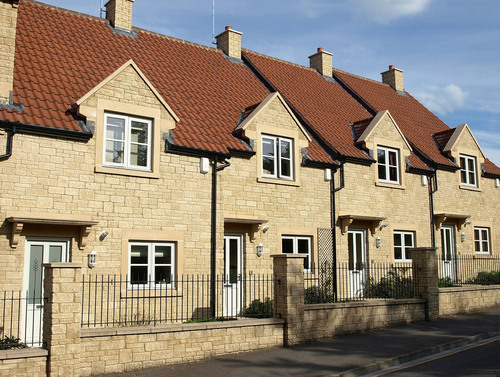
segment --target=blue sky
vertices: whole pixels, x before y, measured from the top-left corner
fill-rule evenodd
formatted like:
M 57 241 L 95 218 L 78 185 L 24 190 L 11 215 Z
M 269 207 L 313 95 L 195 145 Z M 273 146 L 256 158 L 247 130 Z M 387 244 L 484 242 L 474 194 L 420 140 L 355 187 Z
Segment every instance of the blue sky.
M 500 16 L 500 1 L 495 0 L 259 0 L 215 0 L 215 33 L 220 33 L 227 24 L 243 33 L 242 47 L 307 66 L 309 57 L 319 46 L 334 54 L 333 61 L 334 67 L 375 80 L 381 80 L 380 74 L 392 64 L 404 71 L 404 87 L 452 128 L 463 123 L 468 124 L 488 158 L 500 166 Z M 205 45 L 212 43 L 212 0 L 134 0 L 133 25 L 142 28 Z M 44 0 L 43 2 L 93 15 L 99 15 L 100 0 Z

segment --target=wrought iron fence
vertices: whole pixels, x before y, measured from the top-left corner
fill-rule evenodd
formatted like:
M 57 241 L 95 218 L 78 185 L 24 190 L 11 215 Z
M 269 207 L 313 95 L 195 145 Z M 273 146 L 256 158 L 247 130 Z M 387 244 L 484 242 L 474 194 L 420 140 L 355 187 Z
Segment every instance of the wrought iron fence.
M 32 347 L 38 347 L 42 345 L 43 298 L 32 295 L 28 295 L 24 292 L 20 291 L 4 291 L 0 296 L 0 350 L 5 349 Z
M 457 255 L 450 258 L 443 258 L 442 255 L 438 257 L 438 268 L 439 286 L 443 287 L 467 285 L 490 285 L 495 284 L 500 285 L 500 256 L 484 255 Z
M 378 264 L 374 263 L 353 265 L 348 263 L 339 263 L 336 268 L 326 264 L 319 268 L 314 268 L 305 273 L 305 304 L 329 303 L 345 301 L 362 301 L 372 299 L 402 299 L 414 297 L 415 285 L 416 280 L 414 275 L 417 271 L 412 264 Z
M 138 284 L 126 276 L 116 275 L 88 275 L 83 277 L 81 318 L 83 327 L 154 326 L 162 324 L 209 321 L 214 320 L 227 320 L 245 317 L 273 317 L 273 276 L 252 274 L 247 276 L 219 276 L 212 282 L 209 275 L 194 275 L 172 276 L 168 282 L 144 281 Z M 211 300 L 211 290 L 215 288 L 216 296 Z

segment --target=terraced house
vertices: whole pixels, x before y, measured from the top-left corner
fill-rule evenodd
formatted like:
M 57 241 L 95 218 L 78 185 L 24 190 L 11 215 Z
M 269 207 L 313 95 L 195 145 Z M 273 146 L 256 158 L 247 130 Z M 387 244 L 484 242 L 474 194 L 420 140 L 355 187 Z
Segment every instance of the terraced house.
M 235 314 L 249 303 L 240 278 L 272 272 L 272 253 L 303 254 L 305 273 L 314 274 L 317 267 L 345 264 L 349 275 L 348 292 L 357 295 L 373 263 L 405 264 L 411 261 L 411 247 L 434 246 L 441 250 L 443 277 L 453 277 L 456 255 L 487 258 L 498 253 L 500 242 L 500 168 L 488 160 L 467 124 L 449 127 L 411 96 L 403 87 L 403 71 L 391 65 L 378 82 L 332 68 L 332 55 L 321 48 L 311 55 L 309 68 L 241 48 L 243 34 L 228 27 L 218 37 L 215 49 L 132 27 L 132 0 L 109 0 L 106 20 L 27 0 L 1 0 L 0 5 L 0 126 L 1 130 L 0 183 L 0 290 L 24 291 L 41 298 L 43 262 L 71 262 L 83 265 L 83 274 L 126 276 L 128 283 L 120 294 L 166 287 L 172 300 L 184 294 L 175 281 L 181 276 L 207 275 L 207 294 L 202 304 L 189 306 L 188 311 L 208 310 L 215 314 Z M 41 300 L 29 301 L 30 321 L 41 316 Z M 222 274 L 223 285 L 208 284 Z

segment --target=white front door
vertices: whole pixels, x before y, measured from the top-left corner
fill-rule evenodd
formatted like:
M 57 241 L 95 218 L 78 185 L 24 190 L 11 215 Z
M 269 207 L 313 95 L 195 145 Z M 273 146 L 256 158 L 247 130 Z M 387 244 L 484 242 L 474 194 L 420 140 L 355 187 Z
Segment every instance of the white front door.
M 242 289 L 243 259 L 243 239 L 242 235 L 225 235 L 224 240 L 224 284 L 223 288 L 224 304 L 224 317 L 234 317 L 240 315 L 243 309 L 242 306 L 242 298 L 243 294 Z
M 454 281 L 455 279 L 455 273 L 456 269 L 455 264 L 455 251 L 454 230 L 454 226 L 443 225 L 441 228 L 442 249 L 442 253 L 441 257 L 442 261 L 442 268 L 443 278 L 448 278 Z
M 30 346 L 42 346 L 42 332 L 43 326 L 42 322 L 43 316 L 43 282 L 44 276 L 43 263 L 68 262 L 69 240 L 37 239 L 28 239 L 26 245 L 25 262 L 24 289 L 26 300 L 23 321 L 22 333 L 24 338 L 21 340 Z
M 349 230 L 348 233 L 349 266 L 349 297 L 354 298 L 362 297 L 366 278 L 366 230 Z

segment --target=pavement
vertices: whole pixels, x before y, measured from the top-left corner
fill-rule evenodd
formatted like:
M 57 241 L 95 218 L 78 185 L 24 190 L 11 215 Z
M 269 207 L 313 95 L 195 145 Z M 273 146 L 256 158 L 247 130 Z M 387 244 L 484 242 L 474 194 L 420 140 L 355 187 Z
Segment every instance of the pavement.
M 185 377 L 197 376 L 216 377 L 229 376 L 233 377 L 286 376 L 361 376 L 382 369 L 477 342 L 486 339 L 494 338 L 500 336 L 500 306 L 477 313 L 457 316 L 396 327 L 342 336 L 318 342 L 285 348 L 276 348 L 268 350 L 220 357 L 197 363 L 169 365 L 163 368 L 117 374 L 112 376 L 129 377 L 162 377 L 166 376 Z

